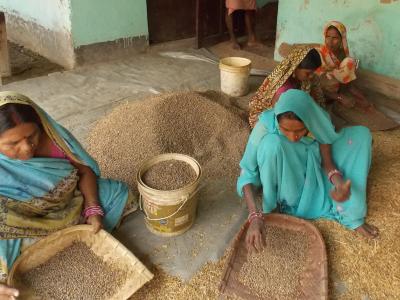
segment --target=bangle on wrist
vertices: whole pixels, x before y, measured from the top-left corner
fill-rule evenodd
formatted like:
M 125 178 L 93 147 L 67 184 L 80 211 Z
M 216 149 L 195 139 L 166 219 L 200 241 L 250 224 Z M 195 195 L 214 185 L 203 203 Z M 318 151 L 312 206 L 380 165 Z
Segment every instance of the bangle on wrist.
M 338 170 L 336 169 L 331 170 L 328 174 L 328 178 L 329 180 L 333 185 L 333 180 L 332 182 L 333 176 L 338 175 L 342 177 L 342 173 Z
M 89 217 L 91 216 L 98 215 L 103 217 L 104 216 L 104 212 L 101 206 L 97 205 L 93 206 L 89 206 L 84 209 L 82 213 L 82 217 L 83 216 L 85 220 Z
M 253 220 L 258 218 L 259 219 L 263 220 L 263 216 L 262 212 L 258 212 L 257 211 L 250 213 L 248 217 L 248 223 L 250 224 Z

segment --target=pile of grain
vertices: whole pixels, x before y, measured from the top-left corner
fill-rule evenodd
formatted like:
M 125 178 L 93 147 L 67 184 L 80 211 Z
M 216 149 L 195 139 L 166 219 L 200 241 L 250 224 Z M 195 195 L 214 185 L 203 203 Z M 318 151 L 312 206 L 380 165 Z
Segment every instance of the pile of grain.
M 186 154 L 195 158 L 201 165 L 205 179 L 224 178 L 234 184 L 239 171 L 239 162 L 246 144 L 249 131 L 249 127 L 241 111 L 229 105 L 223 97 L 216 97 L 214 92 L 211 98 L 205 93 L 183 92 L 161 95 L 139 101 L 126 102 L 117 107 L 108 115 L 97 123 L 88 135 L 88 151 L 99 163 L 103 176 L 118 179 L 128 183 L 133 190 L 137 191 L 135 176 L 139 168 L 144 161 L 157 155 L 163 153 L 173 152 Z
M 150 167 L 143 175 L 142 179 L 145 184 L 150 187 L 159 190 L 173 190 L 181 188 L 193 182 L 197 177 L 195 170 L 187 163 L 183 161 L 171 159 L 171 160 L 162 161 Z
M 63 299 L 67 300 L 74 299 L 107 299 L 111 296 L 125 283 L 128 273 L 114 266 L 104 263 L 84 242 L 76 242 L 51 258 L 43 264 L 29 271 L 21 276 L 22 283 L 27 287 L 31 288 L 36 294 L 44 299 Z
M 266 248 L 260 253 L 249 255 L 246 261 L 241 268 L 238 275 L 238 280 L 250 289 L 253 293 L 261 298 L 294 299 L 298 298 L 298 287 L 301 274 L 305 266 L 309 242 L 307 235 L 303 233 L 272 226 L 266 226 Z

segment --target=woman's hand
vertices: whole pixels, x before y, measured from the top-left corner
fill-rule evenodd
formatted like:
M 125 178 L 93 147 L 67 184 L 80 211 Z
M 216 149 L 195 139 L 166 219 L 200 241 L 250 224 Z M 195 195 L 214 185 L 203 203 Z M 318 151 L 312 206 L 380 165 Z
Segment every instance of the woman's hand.
M 352 97 L 346 96 L 348 95 L 339 94 L 336 99 L 339 102 L 345 107 L 348 108 L 353 108 L 355 105 L 355 101 Z
M 0 300 L 12 300 L 17 299 L 15 298 L 19 296 L 19 291 L 4 284 L 0 284 Z
M 337 183 L 335 183 L 335 187 L 330 193 L 331 197 L 336 201 L 339 202 L 343 202 L 349 199 L 351 192 L 351 182 L 350 180 L 344 181 L 342 180 Z
M 103 227 L 102 220 L 102 216 L 98 215 L 92 215 L 87 218 L 86 223 L 92 225 L 93 228 L 93 232 L 96 233 L 100 231 Z
M 265 246 L 265 234 L 264 221 L 260 218 L 254 218 L 251 222 L 248 228 L 246 236 L 246 243 L 247 249 L 249 254 L 261 252 Z

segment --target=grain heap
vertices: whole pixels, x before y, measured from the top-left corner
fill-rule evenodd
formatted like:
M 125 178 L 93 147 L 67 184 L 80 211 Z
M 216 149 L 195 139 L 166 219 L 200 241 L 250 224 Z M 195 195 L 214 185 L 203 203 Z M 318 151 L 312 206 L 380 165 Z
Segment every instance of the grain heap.
M 193 182 L 197 177 L 196 173 L 192 167 L 187 163 L 182 161 L 171 159 L 172 160 L 163 161 L 156 164 L 149 168 L 144 174 L 142 179 L 145 184 L 150 187 L 159 190 L 173 190 L 181 188 Z
M 305 266 L 309 242 L 307 235 L 303 233 L 272 226 L 266 226 L 266 248 L 260 253 L 250 255 L 239 271 L 238 280 L 248 287 L 256 295 L 261 298 L 265 298 L 266 296 L 273 297 L 277 299 L 294 299 L 298 298 L 298 286 L 301 274 Z
M 239 162 L 246 144 L 249 131 L 247 123 L 241 111 L 227 103 L 223 103 L 226 99 L 205 93 L 187 92 L 165 94 L 139 101 L 126 102 L 117 107 L 107 116 L 98 122 L 88 135 L 88 151 L 98 162 L 104 176 L 121 180 L 127 182 L 133 190 L 137 191 L 135 176 L 139 168 L 144 161 L 158 154 L 172 152 L 186 154 L 195 158 L 201 165 L 205 179 L 225 178 L 232 183 L 235 182 L 239 169 Z
M 83 242 L 76 242 L 54 256 L 44 263 L 22 275 L 21 281 L 25 286 L 30 288 L 34 291 L 36 295 L 40 295 L 44 299 L 64 300 L 79 299 L 107 299 L 115 293 L 115 291 L 123 285 L 129 273 L 104 262 Z

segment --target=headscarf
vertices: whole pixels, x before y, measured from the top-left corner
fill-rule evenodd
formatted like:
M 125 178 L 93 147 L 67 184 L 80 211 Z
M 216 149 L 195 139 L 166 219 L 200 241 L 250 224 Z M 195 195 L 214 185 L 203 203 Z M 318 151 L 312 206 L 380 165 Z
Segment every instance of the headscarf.
M 290 89 L 282 94 L 279 99 L 274 108 L 276 126 L 278 123 L 276 116 L 282 113 L 289 112 L 295 113 L 302 121 L 306 127 L 313 135 L 318 142 L 322 144 L 331 144 L 340 136 L 336 132 L 328 113 L 317 104 L 315 102 L 310 95 L 303 91 L 295 89 Z
M 321 75 L 325 73 L 329 79 L 334 78 L 340 82 L 345 84 L 357 78 L 356 77 L 355 73 L 356 65 L 355 60 L 349 57 L 350 56 L 347 40 L 347 34 L 346 27 L 341 22 L 335 21 L 330 21 L 324 26 L 323 35 L 325 40 L 329 27 L 335 27 L 341 35 L 341 46 L 343 51 L 346 58 L 341 61 L 328 47 L 326 44 L 322 44 L 318 49 L 322 59 L 322 66 L 316 70 L 316 74 Z
M 308 53 L 314 47 L 301 45 L 302 46 L 294 46 L 288 56 L 282 60 L 265 80 L 251 100 L 249 104 L 249 122 L 251 127 L 253 128 L 258 119 L 259 114 L 265 110 L 272 108 L 272 99 L 276 92 L 289 78 Z M 303 81 L 301 85 L 301 90 L 308 92 L 311 92 L 312 81 Z M 317 102 L 322 104 L 324 100 L 322 93 L 318 93 L 318 97 Z

